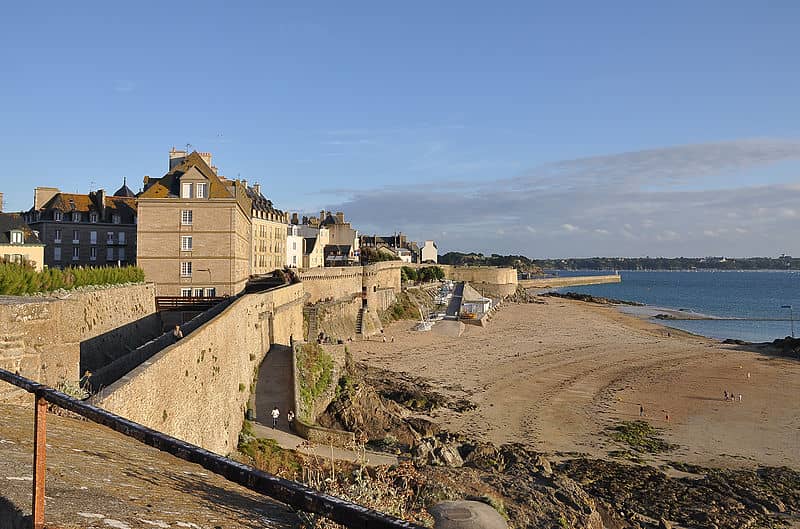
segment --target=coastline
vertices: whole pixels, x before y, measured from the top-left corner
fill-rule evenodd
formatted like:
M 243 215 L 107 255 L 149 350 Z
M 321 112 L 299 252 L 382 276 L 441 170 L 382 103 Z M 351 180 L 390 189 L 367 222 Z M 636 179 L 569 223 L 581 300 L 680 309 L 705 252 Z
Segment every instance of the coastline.
M 444 394 L 473 401 L 477 408 L 459 413 L 444 409 L 434 410 L 429 416 L 447 430 L 497 444 L 515 442 L 552 455 L 577 453 L 604 459 L 622 447 L 607 436 L 608 429 L 621 422 L 638 419 L 640 403 L 645 410 L 643 419 L 662 430 L 664 438 L 679 448 L 662 456 L 647 455 L 653 463 L 673 459 L 701 465 L 731 467 L 766 465 L 800 467 L 795 455 L 800 447 L 800 413 L 794 410 L 794 397 L 800 390 L 800 362 L 767 355 L 748 346 L 725 344 L 618 311 L 616 307 L 547 297 L 544 304 L 505 303 L 486 328 L 469 327 L 460 338 L 413 331 L 411 322 L 399 322 L 388 326 L 385 333 L 397 339 L 393 345 L 369 341 L 352 344 L 354 359 L 376 367 L 423 378 Z M 744 395 L 742 402 L 724 402 L 723 391 Z

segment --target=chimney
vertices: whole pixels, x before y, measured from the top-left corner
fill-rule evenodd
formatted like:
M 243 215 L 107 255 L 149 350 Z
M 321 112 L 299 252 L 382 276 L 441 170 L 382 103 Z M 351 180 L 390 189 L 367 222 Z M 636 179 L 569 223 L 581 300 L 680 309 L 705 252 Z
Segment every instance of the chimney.
M 99 209 L 99 218 L 102 222 L 105 218 L 105 193 L 104 189 L 99 189 L 96 193 L 97 200 L 98 204 L 97 205 Z
M 338 222 L 338 223 L 343 224 L 344 222 L 344 213 L 342 212 L 337 212 L 336 214 L 336 218 Z
M 308 225 L 309 221 L 308 217 L 307 216 L 303 216 L 302 219 L 302 224 L 304 225 Z
M 39 210 L 51 199 L 61 191 L 57 188 L 49 187 L 36 187 L 34 191 L 34 209 Z
M 325 211 L 323 210 L 320 211 L 319 219 L 320 223 L 325 219 Z
M 261 195 L 261 188 L 260 183 L 254 183 L 252 187 L 254 191 L 257 195 Z
M 299 223 L 298 214 L 296 212 L 292 214 L 291 221 L 292 224 L 296 225 Z
M 177 150 L 173 147 L 169 152 L 169 170 L 171 171 L 175 167 L 181 164 L 185 159 L 187 155 L 187 151 L 183 150 Z

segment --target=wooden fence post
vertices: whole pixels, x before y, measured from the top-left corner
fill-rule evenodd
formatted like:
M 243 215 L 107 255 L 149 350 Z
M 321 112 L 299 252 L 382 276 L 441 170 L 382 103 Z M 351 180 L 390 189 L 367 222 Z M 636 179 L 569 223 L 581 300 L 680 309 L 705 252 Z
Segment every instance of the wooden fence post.
M 43 396 L 36 394 L 35 401 L 34 451 L 33 468 L 33 494 L 32 507 L 33 529 L 44 529 L 45 523 L 45 517 L 44 513 L 45 505 L 45 485 L 46 463 L 46 424 L 47 402 Z

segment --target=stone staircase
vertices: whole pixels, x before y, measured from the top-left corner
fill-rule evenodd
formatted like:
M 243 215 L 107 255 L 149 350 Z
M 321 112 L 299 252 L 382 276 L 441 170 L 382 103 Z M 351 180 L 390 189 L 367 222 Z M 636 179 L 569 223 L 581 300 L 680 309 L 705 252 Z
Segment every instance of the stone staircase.
M 364 307 L 360 308 L 357 316 L 356 325 L 356 334 L 359 335 L 363 335 L 364 313 Z
M 316 307 L 312 306 L 312 307 L 303 307 L 304 318 L 308 320 L 308 329 L 307 334 L 305 338 L 307 342 L 315 343 L 319 332 L 318 327 L 318 313 Z

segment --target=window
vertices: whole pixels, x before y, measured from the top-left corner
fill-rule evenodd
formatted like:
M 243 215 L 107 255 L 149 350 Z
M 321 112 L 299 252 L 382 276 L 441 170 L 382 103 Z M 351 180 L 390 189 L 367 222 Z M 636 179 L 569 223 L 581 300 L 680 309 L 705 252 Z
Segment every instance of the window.
M 180 273 L 182 277 L 191 277 L 192 273 L 192 262 L 181 262 L 180 269 Z
M 118 240 L 119 244 L 125 244 L 125 232 L 118 232 Z
M 97 232 L 95 231 L 91 231 L 90 234 L 90 244 L 97 244 Z
M 106 260 L 109 261 L 113 261 L 114 259 L 114 248 L 112 247 L 108 247 L 110 248 L 107 248 L 106 256 Z
M 297 248 L 297 244 L 295 240 L 293 243 L 293 250 L 296 250 Z
M 192 194 L 193 184 L 191 183 L 183 183 L 182 186 L 182 192 L 181 197 L 184 198 L 192 198 Z
M 61 259 L 61 248 L 59 247 L 54 247 L 54 261 L 60 261 Z
M 120 247 L 118 251 L 118 258 L 120 261 L 124 261 L 125 259 L 125 249 L 124 247 Z
M 192 210 L 182 210 L 181 213 L 181 224 L 184 225 L 192 225 L 193 216 L 192 214 Z
M 296 266 L 297 262 L 297 257 L 298 256 L 294 255 L 292 257 L 292 264 Z
M 89 216 L 90 220 L 90 222 L 94 223 L 98 222 L 98 214 L 95 212 L 91 212 Z
M 191 251 L 193 247 L 193 240 L 192 236 L 181 236 L 181 250 L 184 251 Z
M 54 242 L 56 243 L 60 243 L 62 239 L 62 230 L 60 229 L 56 229 L 55 232 Z
M 79 243 L 79 231 L 77 230 L 73 230 L 72 233 L 72 242 L 75 243 Z
M 72 217 L 73 222 L 80 222 L 81 220 L 81 213 L 79 212 L 73 212 Z
M 112 232 L 107 232 L 107 244 L 113 244 L 114 242 L 114 233 Z
M 62 212 L 58 211 L 55 211 L 54 214 L 54 220 L 59 222 L 62 221 Z
M 208 184 L 206 183 L 197 183 L 196 186 L 196 191 L 195 198 L 207 198 L 207 188 Z
M 194 291 L 194 297 L 203 297 L 204 289 L 202 288 L 195 288 Z
M 121 223 L 121 219 L 120 215 L 116 214 L 115 214 L 113 215 L 112 216 L 112 222 L 115 224 L 119 224 Z
M 192 292 L 192 289 L 190 288 L 181 288 L 181 296 L 184 297 L 190 297 Z
M 72 250 L 72 260 L 75 261 L 79 259 L 79 247 L 73 247 Z
M 23 236 L 23 232 L 19 230 L 12 230 L 10 233 L 10 242 L 13 244 L 23 244 L 24 240 Z
M 213 288 L 206 288 L 205 291 L 205 296 L 208 297 L 215 297 L 216 295 L 216 293 L 215 288 L 211 287 Z
M 96 261 L 97 255 L 97 247 L 93 246 L 91 247 L 90 248 L 90 260 L 92 261 Z

